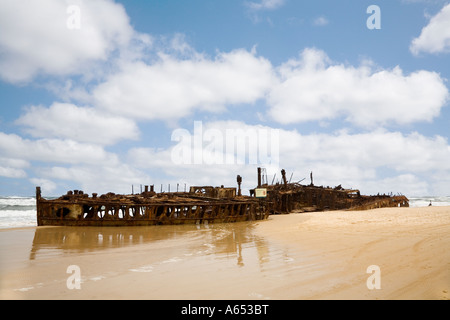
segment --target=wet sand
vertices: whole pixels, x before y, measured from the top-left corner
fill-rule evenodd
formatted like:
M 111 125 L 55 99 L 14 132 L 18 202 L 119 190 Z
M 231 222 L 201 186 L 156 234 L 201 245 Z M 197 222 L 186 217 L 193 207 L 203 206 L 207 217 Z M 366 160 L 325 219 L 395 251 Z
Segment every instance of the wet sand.
M 0 230 L 0 299 L 7 299 L 207 299 L 407 299 L 450 299 L 450 207 L 427 207 L 423 208 L 395 208 L 348 212 L 339 211 L 272 216 L 266 221 L 228 224 L 109 228 L 44 227 Z M 77 290 L 74 279 L 77 274 L 67 272 L 71 265 L 78 267 L 81 281 Z M 367 273 L 367 267 L 377 265 L 380 272 Z M 380 289 L 368 288 L 379 283 Z

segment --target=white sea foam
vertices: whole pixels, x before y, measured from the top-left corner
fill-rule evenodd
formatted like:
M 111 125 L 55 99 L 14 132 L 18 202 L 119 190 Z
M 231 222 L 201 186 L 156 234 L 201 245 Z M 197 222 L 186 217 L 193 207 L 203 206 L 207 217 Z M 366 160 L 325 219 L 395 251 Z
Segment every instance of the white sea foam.
M 0 210 L 0 228 L 10 228 L 37 226 L 36 215 L 36 210 Z
M 23 227 L 36 226 L 36 201 L 34 197 L 0 197 L 0 229 L 9 228 Z
M 36 205 L 36 201 L 34 197 L 0 197 L 0 210 L 3 208 L 9 207 L 20 206 L 20 207 L 25 206 L 34 206 Z

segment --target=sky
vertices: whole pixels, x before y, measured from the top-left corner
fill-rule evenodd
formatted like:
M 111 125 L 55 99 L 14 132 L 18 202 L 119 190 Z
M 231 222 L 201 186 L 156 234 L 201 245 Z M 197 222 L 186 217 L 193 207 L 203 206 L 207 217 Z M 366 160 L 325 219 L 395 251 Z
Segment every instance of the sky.
M 257 183 L 256 167 L 265 167 L 265 180 L 270 183 L 280 181 L 280 170 L 285 169 L 289 180 L 309 184 L 312 171 L 314 184 L 358 189 L 364 194 L 390 193 L 411 196 L 450 195 L 450 2 L 446 0 L 318 0 L 314 1 L 270 0 L 185 1 L 177 0 L 128 1 L 124 0 L 0 0 L 0 196 L 30 196 L 40 185 L 44 196 L 62 195 L 69 190 L 82 190 L 87 193 L 130 193 L 145 185 L 154 185 L 156 191 L 182 191 L 190 186 L 211 185 L 237 187 L 236 176 L 241 175 L 244 194 Z

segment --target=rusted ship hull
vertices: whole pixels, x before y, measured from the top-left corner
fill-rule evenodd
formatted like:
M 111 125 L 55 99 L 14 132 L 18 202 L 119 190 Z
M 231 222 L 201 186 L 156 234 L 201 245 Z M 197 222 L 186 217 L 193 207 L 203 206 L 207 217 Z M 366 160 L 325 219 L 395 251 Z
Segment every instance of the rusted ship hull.
M 349 189 L 343 189 L 340 185 L 333 188 L 313 185 L 312 172 L 310 185 L 302 185 L 298 183 L 289 183 L 287 182 L 284 170 L 282 170 L 282 183 L 273 185 L 260 184 L 260 171 L 258 171 L 258 178 L 259 188 L 265 189 L 267 194 L 266 199 L 271 214 L 285 214 L 293 212 L 316 211 L 339 210 L 367 210 L 376 208 L 391 207 L 409 207 L 409 201 L 406 196 L 400 195 L 395 196 L 391 195 L 380 194 L 371 196 L 361 195 L 359 190 Z
M 54 200 L 46 200 L 40 196 L 40 189 L 37 187 L 37 222 L 38 226 L 50 225 L 55 226 L 142 226 L 180 224 L 193 224 L 216 223 L 262 220 L 268 218 L 268 212 L 263 203 L 255 199 L 243 198 L 239 199 L 218 199 L 202 197 L 197 198 L 193 195 L 185 194 L 157 196 L 133 195 L 126 196 L 118 195 L 110 195 L 99 198 L 95 196 L 91 197 L 83 193 L 75 192 Z
M 290 186 L 286 189 L 281 188 L 268 188 L 267 193 L 267 199 L 270 203 L 270 214 L 285 214 L 293 212 L 312 211 L 343 210 L 367 210 L 376 208 L 391 207 L 409 207 L 409 201 L 405 196 L 401 195 L 396 196 L 386 195 L 365 196 L 359 194 L 358 190 L 336 190 L 331 188 L 327 188 L 312 186 Z
M 240 186 L 243 178 L 237 176 L 238 189 L 230 188 L 205 186 L 201 187 L 191 187 L 189 192 L 159 193 L 154 192 L 152 185 L 150 189 L 145 185 L 145 191 L 135 195 L 118 195 L 111 193 L 98 197 L 95 193 L 90 196 L 78 190 L 70 191 L 65 195 L 57 199 L 51 200 L 42 198 L 40 187 L 36 187 L 37 215 L 37 226 L 51 225 L 56 226 L 139 226 L 181 224 L 225 223 L 232 222 L 262 220 L 267 219 L 270 214 L 287 214 L 293 212 L 336 210 L 363 210 L 386 207 L 409 207 L 409 201 L 404 195 L 395 196 L 389 195 L 366 196 L 360 194 L 359 190 L 345 189 L 340 186 L 333 188 L 314 185 L 311 172 L 311 183 L 307 185 L 287 182 L 284 169 L 282 172 L 282 183 L 273 184 L 261 183 L 261 168 L 258 168 L 258 184 L 257 188 L 250 190 L 250 196 L 242 196 Z

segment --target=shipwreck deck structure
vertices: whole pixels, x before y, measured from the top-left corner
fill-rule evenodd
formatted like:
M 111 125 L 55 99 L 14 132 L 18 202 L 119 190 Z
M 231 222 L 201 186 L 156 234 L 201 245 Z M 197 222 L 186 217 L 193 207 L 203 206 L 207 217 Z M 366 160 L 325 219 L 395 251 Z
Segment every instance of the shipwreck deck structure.
M 383 195 L 369 196 L 361 195 L 359 190 L 345 189 L 339 186 L 333 188 L 313 185 L 312 177 L 309 185 L 287 182 L 284 169 L 282 172 L 282 183 L 272 184 L 261 184 L 261 168 L 258 168 L 258 184 L 256 188 L 250 190 L 250 196 L 242 196 L 240 187 L 242 179 L 238 174 L 237 178 L 238 188 L 232 188 L 205 186 L 192 186 L 188 192 L 158 193 L 154 192 L 153 186 L 145 186 L 145 190 L 139 194 L 121 195 L 110 193 L 99 196 L 94 192 L 91 196 L 79 190 L 69 191 L 64 195 L 56 199 L 46 199 L 42 197 L 40 187 L 36 187 L 37 221 L 38 226 L 52 225 L 57 226 L 147 226 L 152 225 L 220 223 L 261 220 L 267 219 L 270 214 L 286 214 L 294 212 L 337 210 L 362 210 L 385 207 L 409 207 L 409 200 L 404 196 Z
M 286 187 L 280 185 L 267 187 L 267 201 L 270 214 L 287 214 L 293 212 L 306 212 L 336 210 L 366 210 L 387 207 L 409 207 L 409 200 L 403 195 L 392 196 L 394 195 L 378 195 L 372 196 L 360 195 L 359 190 L 349 189 L 333 188 L 318 186 L 291 184 Z
M 41 197 L 39 186 L 36 190 L 37 208 L 37 226 L 49 225 L 64 226 L 139 226 L 177 224 L 197 224 L 259 220 L 266 219 L 269 211 L 265 207 L 265 203 L 257 199 L 248 197 L 240 197 L 220 198 L 194 192 L 182 193 L 157 194 L 153 192 L 146 192 L 136 195 L 118 195 L 111 193 L 97 197 L 96 193 L 91 196 L 78 190 L 70 191 L 65 195 L 57 199 L 48 200 Z M 219 193 L 221 188 L 212 188 Z
M 299 183 L 287 183 L 285 170 L 281 170 L 282 182 L 270 185 L 266 184 L 261 184 L 261 172 L 258 168 L 258 188 L 266 191 L 266 202 L 271 214 L 287 214 L 293 212 L 305 212 L 335 210 L 364 210 L 387 207 L 409 207 L 409 201 L 407 197 L 403 195 L 375 195 L 369 196 L 365 195 L 361 195 L 360 191 L 355 189 L 344 189 L 341 185 L 334 187 L 314 186 L 312 176 L 310 185 L 303 185 Z M 257 189 L 251 190 L 254 194 Z

